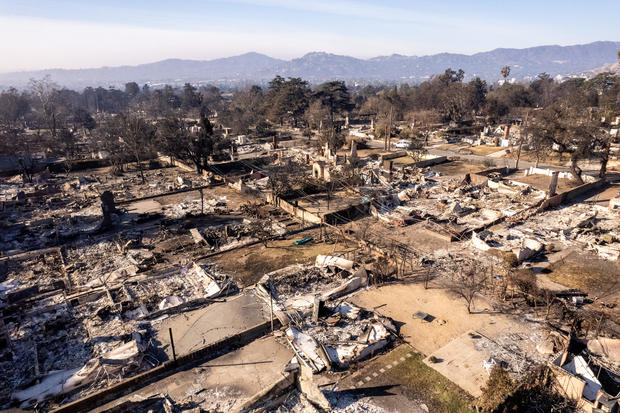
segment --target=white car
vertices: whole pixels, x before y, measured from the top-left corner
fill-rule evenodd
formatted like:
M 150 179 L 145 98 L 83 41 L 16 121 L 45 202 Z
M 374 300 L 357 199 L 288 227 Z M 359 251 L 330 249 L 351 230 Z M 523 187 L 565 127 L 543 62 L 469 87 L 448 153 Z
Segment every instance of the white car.
M 406 140 L 400 140 L 394 144 L 395 148 L 404 149 L 409 149 L 411 145 L 410 141 Z

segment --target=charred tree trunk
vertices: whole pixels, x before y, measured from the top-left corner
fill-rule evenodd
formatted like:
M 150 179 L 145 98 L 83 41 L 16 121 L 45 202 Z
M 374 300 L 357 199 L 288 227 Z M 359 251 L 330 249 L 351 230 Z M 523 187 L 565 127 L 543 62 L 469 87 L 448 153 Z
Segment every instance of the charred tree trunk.
M 578 165 L 578 157 L 575 155 L 571 155 L 571 159 L 570 170 L 573 176 L 573 179 L 580 184 L 583 184 L 584 182 L 582 178 L 582 170 Z
M 603 152 L 601 156 L 601 164 L 599 172 L 599 177 L 602 178 L 600 179 L 605 178 L 607 171 L 607 164 L 608 164 L 611 145 L 611 141 L 612 140 L 608 139 L 605 145 L 604 151 Z

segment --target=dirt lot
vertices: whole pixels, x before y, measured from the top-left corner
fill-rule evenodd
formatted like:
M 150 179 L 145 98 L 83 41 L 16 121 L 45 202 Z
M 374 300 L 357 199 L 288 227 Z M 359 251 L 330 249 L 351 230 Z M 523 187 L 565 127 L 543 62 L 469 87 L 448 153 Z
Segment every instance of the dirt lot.
M 401 334 L 405 340 L 418 350 L 425 354 L 430 354 L 443 346 L 456 337 L 470 330 L 482 328 L 491 325 L 501 328 L 509 324 L 506 316 L 492 314 L 493 309 L 482 298 L 475 300 L 474 307 L 475 314 L 468 314 L 464 301 L 459 299 L 447 290 L 440 288 L 433 281 L 429 289 L 425 290 L 423 285 L 414 283 L 406 284 L 396 284 L 362 291 L 353 298 L 354 303 L 363 307 L 374 308 L 381 313 L 392 318 L 396 321 L 402 323 Z M 423 311 L 435 318 L 431 323 L 412 318 L 415 311 Z
M 495 312 L 491 305 L 481 297 L 477 297 L 474 303 L 473 315 L 468 313 L 463 300 L 433 282 L 428 290 L 417 283 L 391 285 L 378 288 L 371 288 L 357 294 L 352 300 L 353 304 L 372 309 L 392 318 L 401 325 L 400 332 L 405 341 L 426 355 L 434 355 L 441 361 L 431 366 L 474 396 L 478 396 L 487 376 L 481 361 L 498 352 L 493 348 L 488 350 L 470 345 L 455 345 L 454 341 L 473 331 L 478 332 L 481 336 L 489 338 L 492 343 L 510 341 L 510 345 L 515 347 L 513 353 L 520 352 L 527 355 L 541 338 L 538 327 L 534 324 L 518 320 L 512 316 Z M 419 320 L 412 316 L 417 310 L 429 314 L 428 321 Z M 515 338 L 508 341 L 505 336 L 508 331 Z
M 448 176 L 462 176 L 468 173 L 475 173 L 489 168 L 481 164 L 463 161 L 452 161 L 433 166 L 430 168 L 434 171 L 439 172 L 443 175 Z
M 600 259 L 590 254 L 574 252 L 552 264 L 547 268 L 550 272 L 545 275 L 551 280 L 567 287 L 580 289 L 590 294 L 592 298 L 596 297 L 605 303 L 620 306 L 620 264 L 616 262 Z M 618 310 L 615 309 L 616 318 L 618 318 Z
M 302 232 L 283 240 L 269 241 L 267 248 L 262 244 L 258 244 L 245 248 L 224 253 L 214 257 L 208 261 L 218 265 L 221 270 L 233 276 L 237 282 L 244 286 L 254 284 L 266 273 L 294 264 L 312 261 L 320 254 L 329 255 L 337 252 L 350 251 L 354 245 L 346 245 L 342 243 L 332 244 L 318 241 L 320 236 L 319 229 Z M 301 245 L 294 245 L 294 241 L 311 237 L 315 240 Z
M 505 177 L 508 179 L 527 184 L 538 190 L 547 191 L 549 187 L 551 181 L 551 177 L 546 175 L 534 175 L 524 176 L 522 171 Z M 580 185 L 576 183 L 567 179 L 558 179 L 558 184 L 556 188 L 556 193 L 561 193 Z

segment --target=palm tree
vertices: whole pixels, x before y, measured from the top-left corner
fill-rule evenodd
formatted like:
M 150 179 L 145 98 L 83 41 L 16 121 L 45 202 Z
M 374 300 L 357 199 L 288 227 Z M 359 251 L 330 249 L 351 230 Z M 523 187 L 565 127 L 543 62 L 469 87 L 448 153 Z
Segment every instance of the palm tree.
M 506 80 L 510 73 L 510 67 L 508 66 L 504 66 L 501 70 L 501 74 L 504 79 L 504 85 L 506 82 Z

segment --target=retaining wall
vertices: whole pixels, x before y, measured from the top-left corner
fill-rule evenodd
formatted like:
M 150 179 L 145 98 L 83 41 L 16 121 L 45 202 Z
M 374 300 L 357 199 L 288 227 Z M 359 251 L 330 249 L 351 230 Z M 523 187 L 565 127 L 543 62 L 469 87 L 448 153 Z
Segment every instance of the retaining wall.
M 604 179 L 600 179 L 594 182 L 584 184 L 569 190 L 556 195 L 545 200 L 541 205 L 540 209 L 546 209 L 550 207 L 555 207 L 561 204 L 574 199 L 591 191 L 601 188 L 606 185 L 606 181 Z
M 291 203 L 279 197 L 275 197 L 275 202 L 271 194 L 266 194 L 267 202 L 273 204 L 288 213 L 299 218 L 304 222 L 309 222 L 315 224 L 320 224 L 322 221 L 321 217 L 309 212 L 301 207 L 297 207 Z
M 414 165 L 419 168 L 440 164 L 446 162 L 448 160 L 446 156 L 439 156 L 434 158 L 422 160 L 415 163 Z

